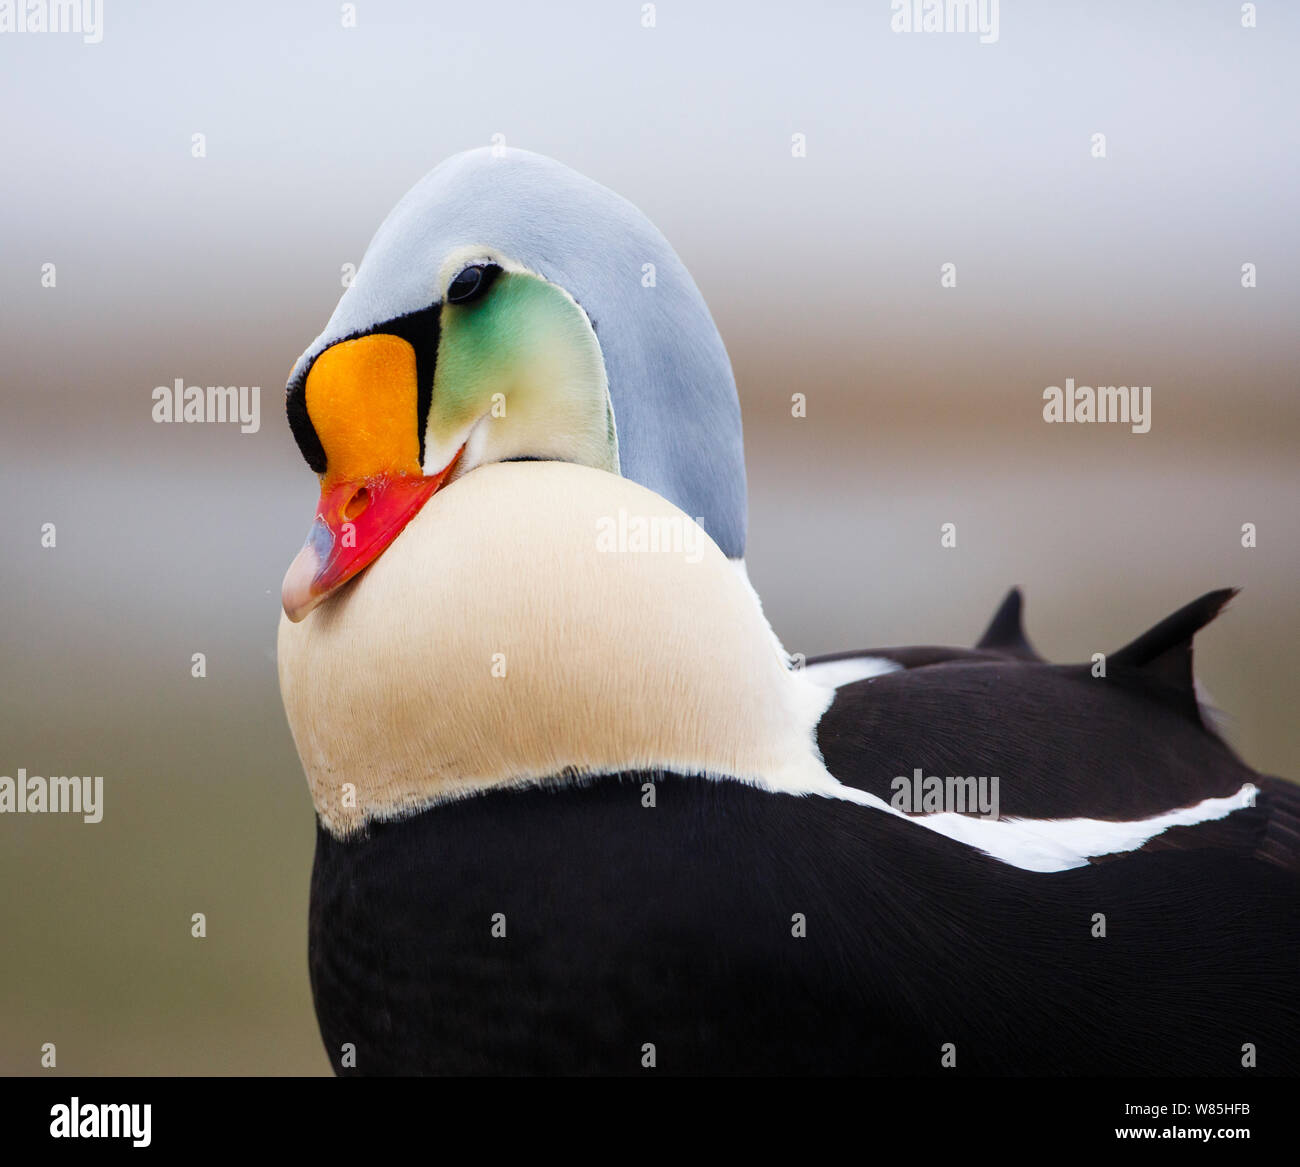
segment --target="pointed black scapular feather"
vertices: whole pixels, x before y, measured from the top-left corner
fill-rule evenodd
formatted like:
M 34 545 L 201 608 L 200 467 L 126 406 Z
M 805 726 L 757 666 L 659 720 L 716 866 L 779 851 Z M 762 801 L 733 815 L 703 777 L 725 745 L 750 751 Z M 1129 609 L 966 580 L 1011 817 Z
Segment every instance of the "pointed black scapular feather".
M 1212 591 L 1186 605 L 1110 656 L 1109 667 L 1121 673 L 1137 673 L 1144 682 L 1152 682 L 1166 699 L 1176 704 L 1198 720 L 1202 721 L 1196 696 L 1193 673 L 1193 639 L 1196 633 L 1216 618 L 1238 589 L 1228 588 Z
M 1033 661 L 1043 661 L 1042 657 L 1035 651 L 1024 633 L 1022 621 L 1022 593 L 1018 587 L 1013 587 L 1006 596 L 980 640 L 976 644 L 976 649 L 992 651 L 1015 658 Z
M 1011 588 L 977 645 L 971 649 L 942 646 L 917 646 L 873 648 L 820 655 L 807 659 L 807 666 L 861 658 L 883 658 L 906 670 L 939 665 L 960 664 L 1009 658 L 1032 663 L 1046 663 L 1027 640 L 1021 623 L 1022 595 L 1019 588 Z

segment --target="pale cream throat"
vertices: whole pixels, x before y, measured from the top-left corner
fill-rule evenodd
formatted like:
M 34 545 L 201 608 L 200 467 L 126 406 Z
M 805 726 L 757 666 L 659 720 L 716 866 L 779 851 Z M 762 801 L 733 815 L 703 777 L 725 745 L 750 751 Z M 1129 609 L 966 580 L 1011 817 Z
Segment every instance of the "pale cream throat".
M 730 777 L 794 793 L 824 792 L 836 784 L 822 766 L 813 735 L 833 692 L 792 672 L 747 580 L 693 522 L 660 496 L 618 475 L 573 464 L 528 462 L 481 466 L 433 497 L 400 536 L 358 580 L 296 625 L 282 618 L 278 641 L 280 682 L 286 713 L 321 822 L 337 836 L 450 799 L 490 789 L 629 771 L 660 771 Z

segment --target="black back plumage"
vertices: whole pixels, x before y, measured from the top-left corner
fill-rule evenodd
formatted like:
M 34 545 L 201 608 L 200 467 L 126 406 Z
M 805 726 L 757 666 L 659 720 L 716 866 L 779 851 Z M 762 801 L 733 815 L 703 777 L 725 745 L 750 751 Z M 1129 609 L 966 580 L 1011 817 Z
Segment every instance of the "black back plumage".
M 1193 638 L 1235 594 L 1231 589 L 1211 592 L 1179 610 L 1106 659 L 1104 673 L 1090 665 L 1050 665 L 1033 652 L 1021 628 L 1019 591 L 1010 592 L 975 651 L 929 661 L 841 687 L 817 732 L 827 767 L 841 781 L 888 799 L 893 779 L 921 767 L 926 774 L 999 776 L 1003 817 L 1137 819 L 1234 793 L 1259 777 L 1204 722 L 1198 709 L 1191 670 Z M 862 655 L 891 656 L 892 649 L 862 651 Z

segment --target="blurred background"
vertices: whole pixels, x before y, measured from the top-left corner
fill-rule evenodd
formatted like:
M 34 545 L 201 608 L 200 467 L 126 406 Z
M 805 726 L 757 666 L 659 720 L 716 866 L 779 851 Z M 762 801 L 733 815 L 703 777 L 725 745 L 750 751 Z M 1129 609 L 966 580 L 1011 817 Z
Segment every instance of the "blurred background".
M 998 36 L 892 33 L 890 3 L 660 2 L 647 28 L 641 2 L 420 4 L 358 0 L 351 29 L 338 2 L 135 5 L 106 0 L 100 44 L 72 34 L 0 33 L 0 489 L 7 504 L 0 562 L 0 774 L 104 774 L 106 812 L 98 826 L 60 815 L 0 818 L 0 1073 L 39 1074 L 42 1043 L 57 1043 L 58 1073 L 326 1073 L 306 979 L 306 909 L 315 820 L 280 705 L 273 654 L 281 577 L 311 521 L 317 489 L 283 422 L 283 379 L 341 296 L 341 276 L 400 195 L 443 156 L 493 139 L 552 155 L 632 199 L 664 230 L 702 287 L 734 362 L 745 420 L 750 490 L 749 572 L 786 647 L 806 653 L 897 643 L 971 643 L 1010 584 L 1026 587 L 1029 636 L 1053 660 L 1112 650 L 1200 592 L 1230 583 L 1246 590 L 1197 644 L 1199 676 L 1230 717 L 1230 740 L 1255 767 L 1300 778 L 1297 443 L 1300 438 L 1297 191 L 1300 6 L 1260 4 L 1259 28 L 1244 29 L 1236 0 L 999 4 Z M 1042 391 L 1065 382 L 1152 385 L 1152 430 L 1043 423 Z M 188 385 L 260 385 L 262 427 L 153 424 L 152 390 L 180 378 Z M 957 524 L 958 548 L 940 549 L 943 522 Z M 207 939 L 190 938 L 192 913 L 207 914 Z M 807 394 L 807 418 L 791 417 L 791 393 Z M 1244 522 L 1257 524 L 1258 547 L 1240 546 Z M 1242 288 L 1242 264 L 1257 264 L 1257 288 Z M 943 263 L 956 264 L 957 287 L 939 286 Z M 41 547 L 42 524 L 56 524 L 57 547 Z M 195 652 L 206 653 L 207 677 L 190 676 Z

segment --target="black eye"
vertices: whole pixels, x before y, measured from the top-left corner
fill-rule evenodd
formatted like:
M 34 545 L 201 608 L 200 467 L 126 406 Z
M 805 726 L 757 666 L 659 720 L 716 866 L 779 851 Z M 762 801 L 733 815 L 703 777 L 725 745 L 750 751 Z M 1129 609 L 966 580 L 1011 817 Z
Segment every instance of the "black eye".
M 460 304 L 472 301 L 484 295 L 502 269 L 498 265 L 490 263 L 468 266 L 453 279 L 447 290 L 446 299 L 448 303 Z

